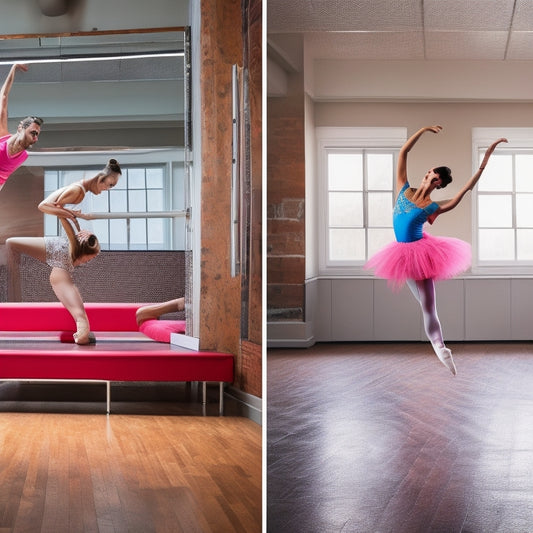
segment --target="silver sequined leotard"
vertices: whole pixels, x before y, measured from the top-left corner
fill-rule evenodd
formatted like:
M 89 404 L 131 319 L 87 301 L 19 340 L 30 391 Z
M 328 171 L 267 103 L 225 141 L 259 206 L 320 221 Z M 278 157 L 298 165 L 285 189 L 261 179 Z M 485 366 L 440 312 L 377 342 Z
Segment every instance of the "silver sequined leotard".
M 69 246 L 69 242 L 67 239 L 60 237 L 44 237 L 46 254 L 46 262 L 49 266 L 54 267 L 61 268 L 69 272 L 74 270 L 70 254 Z

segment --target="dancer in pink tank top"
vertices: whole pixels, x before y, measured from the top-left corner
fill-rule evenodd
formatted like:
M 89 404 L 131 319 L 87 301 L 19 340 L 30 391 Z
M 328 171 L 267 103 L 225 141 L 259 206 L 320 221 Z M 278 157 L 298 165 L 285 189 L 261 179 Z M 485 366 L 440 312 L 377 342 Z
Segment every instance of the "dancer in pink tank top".
M 11 68 L 9 73 L 0 91 L 0 189 L 14 171 L 24 163 L 28 156 L 27 149 L 37 142 L 43 122 L 41 118 L 34 116 L 29 116 L 25 118 L 19 123 L 16 133 L 10 134 L 8 130 L 8 98 L 14 79 L 17 70 L 27 71 L 27 67 L 20 64 L 14 64 Z

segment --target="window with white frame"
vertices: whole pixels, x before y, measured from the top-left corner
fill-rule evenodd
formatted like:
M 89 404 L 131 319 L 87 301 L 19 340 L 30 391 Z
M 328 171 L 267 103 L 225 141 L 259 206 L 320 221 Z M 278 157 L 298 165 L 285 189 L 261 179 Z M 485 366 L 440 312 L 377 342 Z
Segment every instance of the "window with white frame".
M 394 239 L 392 224 L 392 212 L 394 201 L 395 171 L 398 151 L 406 139 L 406 128 L 317 128 L 319 167 L 319 184 L 320 240 L 320 273 L 347 275 L 361 273 L 363 265 L 370 256 L 387 243 Z
M 530 270 L 533 263 L 533 128 L 511 128 L 504 130 L 489 128 L 476 128 L 473 132 L 475 168 L 478 167 L 488 146 L 498 138 L 505 137 L 509 139 L 509 144 L 500 144 L 490 159 L 474 192 L 474 240 L 473 271 L 482 272 L 516 272 Z
M 73 208 L 94 215 L 94 219 L 87 221 L 79 218 L 80 226 L 90 229 L 98 236 L 102 249 L 106 250 L 174 250 L 185 249 L 185 239 L 186 187 L 183 161 L 178 157 L 161 156 L 159 163 L 156 153 L 147 158 L 147 162 L 141 162 L 142 158 L 121 154 L 120 162 L 122 173 L 115 187 L 98 195 L 88 193 L 81 204 Z M 103 168 L 104 164 L 80 166 L 73 164 L 71 155 L 63 164 L 57 162 L 63 159 L 60 154 L 56 154 L 53 164 L 41 163 L 44 168 L 45 197 L 59 188 L 81 180 L 92 178 Z M 56 216 L 44 215 L 44 233 L 48 236 L 58 235 L 63 231 Z M 108 160 L 99 156 L 100 161 Z

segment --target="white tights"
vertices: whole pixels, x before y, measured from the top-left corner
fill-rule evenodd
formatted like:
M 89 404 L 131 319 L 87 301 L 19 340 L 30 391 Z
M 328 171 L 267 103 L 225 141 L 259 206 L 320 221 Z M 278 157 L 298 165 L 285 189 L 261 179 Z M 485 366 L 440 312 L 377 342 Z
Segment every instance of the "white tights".
M 425 332 L 432 345 L 440 348 L 444 346 L 442 331 L 440 322 L 437 313 L 436 304 L 435 287 L 433 279 L 426 279 L 424 280 L 407 280 L 407 284 L 415 297 L 420 304 L 423 314 L 423 320 Z

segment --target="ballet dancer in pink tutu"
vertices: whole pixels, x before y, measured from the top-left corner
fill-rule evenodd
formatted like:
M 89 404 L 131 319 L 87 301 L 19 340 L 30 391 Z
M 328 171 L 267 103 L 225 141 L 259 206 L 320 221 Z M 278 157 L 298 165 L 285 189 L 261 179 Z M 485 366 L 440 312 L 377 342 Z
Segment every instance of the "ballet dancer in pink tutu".
M 439 215 L 455 208 L 467 192 L 476 185 L 491 155 L 499 143 L 508 142 L 505 138 L 498 139 L 487 149 L 480 167 L 454 198 L 438 203 L 431 200 L 430 195 L 433 190 L 444 188 L 452 181 L 451 170 L 444 166 L 432 168 L 427 172 L 418 188 L 411 188 L 407 178 L 407 155 L 424 132 L 438 133 L 443 129 L 439 125 L 423 127 L 410 137 L 400 150 L 397 169 L 397 180 L 396 185 L 397 197 L 393 212 L 393 225 L 396 241 L 390 243 L 370 258 L 364 268 L 375 270 L 375 275 L 389 280 L 393 287 L 399 288 L 406 282 L 422 308 L 425 332 L 439 360 L 455 375 L 456 370 L 451 351 L 445 346 L 440 322 L 437 313 L 434 280 L 449 279 L 468 269 L 471 261 L 470 245 L 462 240 L 448 237 L 438 237 L 425 233 L 422 228 L 426 221 L 432 224 Z

